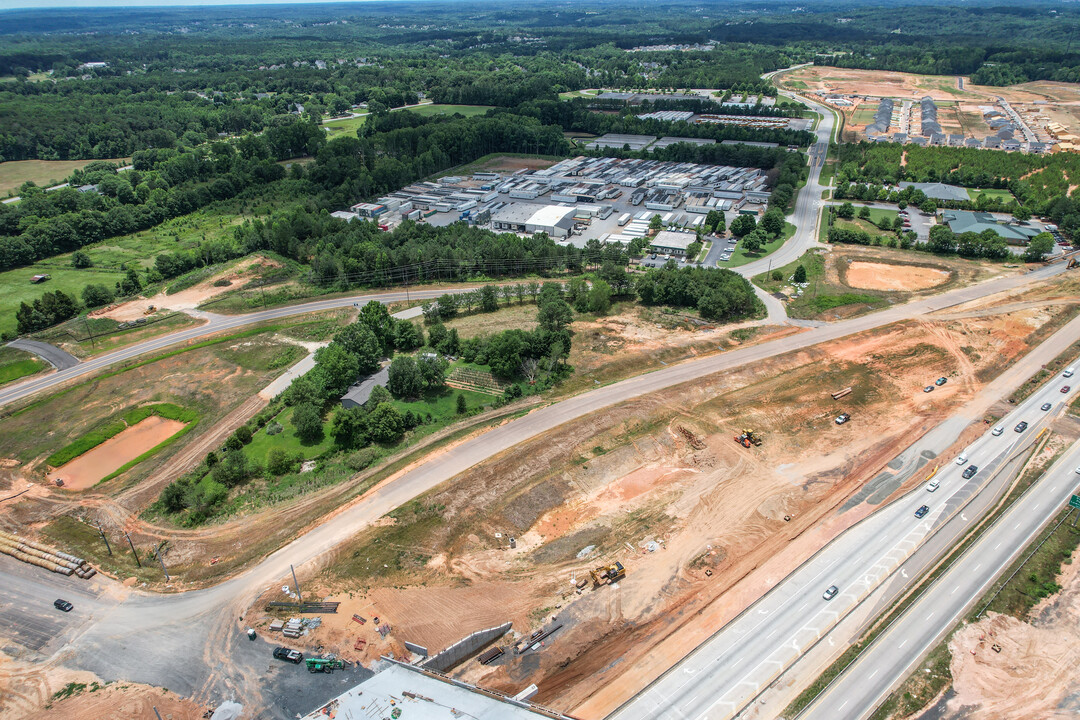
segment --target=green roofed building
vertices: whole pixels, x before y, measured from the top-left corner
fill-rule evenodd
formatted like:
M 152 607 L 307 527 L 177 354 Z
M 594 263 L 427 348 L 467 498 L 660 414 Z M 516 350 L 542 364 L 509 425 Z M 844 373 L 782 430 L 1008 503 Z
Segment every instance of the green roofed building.
M 959 234 L 967 232 L 981 233 L 987 230 L 992 230 L 1005 239 L 1007 243 L 1014 245 L 1025 245 L 1041 231 L 1032 227 L 999 223 L 990 213 L 959 210 L 943 210 L 942 219 L 954 233 Z

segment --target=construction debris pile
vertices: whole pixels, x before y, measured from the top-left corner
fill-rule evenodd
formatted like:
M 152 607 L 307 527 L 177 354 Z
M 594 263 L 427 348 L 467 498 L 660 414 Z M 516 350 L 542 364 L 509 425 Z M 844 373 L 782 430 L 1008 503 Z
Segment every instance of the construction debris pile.
M 97 572 L 86 560 L 58 551 L 43 544 L 23 539 L 15 535 L 0 530 L 0 552 L 27 563 L 67 576 L 75 575 L 83 579 L 88 579 L 94 576 Z
M 322 618 L 290 618 L 286 621 L 278 619 L 271 622 L 268 629 L 272 632 L 280 631 L 284 637 L 297 638 L 307 634 L 309 630 L 313 630 L 321 626 Z

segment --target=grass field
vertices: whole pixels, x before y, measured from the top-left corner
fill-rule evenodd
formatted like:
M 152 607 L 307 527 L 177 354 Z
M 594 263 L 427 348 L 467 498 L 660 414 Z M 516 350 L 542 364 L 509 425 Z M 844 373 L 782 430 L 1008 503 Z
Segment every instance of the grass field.
M 324 122 L 322 126 L 328 130 L 328 137 L 332 138 L 345 135 L 355 135 L 356 131 L 366 122 L 367 115 L 363 115 L 359 117 Z
M 74 294 L 81 304 L 81 291 L 89 284 L 104 284 L 111 287 L 124 275 L 120 272 L 94 272 L 83 270 L 51 268 L 33 266 L 0 272 L 0 332 L 15 334 L 17 326 L 15 314 L 21 302 L 29 302 L 40 297 L 43 293 L 59 290 Z M 40 284 L 32 284 L 29 278 L 40 272 L 51 274 L 52 279 Z
M 782 277 L 779 281 L 773 280 L 768 272 L 753 277 L 753 283 L 770 293 L 777 292 L 786 285 L 798 265 L 803 265 L 807 273 L 807 288 L 801 296 L 790 301 L 787 305 L 788 316 L 798 319 L 818 319 L 827 311 L 851 305 L 863 305 L 870 309 L 887 304 L 886 300 L 879 296 L 852 292 L 849 287 L 832 283 L 827 279 L 825 269 L 825 256 L 816 251 L 809 251 L 798 260 L 778 269 Z
M 1011 192 L 1005 189 L 985 189 L 981 190 L 975 189 L 967 189 L 967 193 L 972 201 L 976 201 L 980 195 L 985 195 L 992 199 L 999 199 L 1006 203 L 1013 201 L 1014 197 Z
M 57 161 L 31 160 L 0 162 L 0 196 L 14 193 L 24 182 L 31 181 L 40 186 L 49 186 L 60 183 L 75 170 L 83 167 L 94 160 Z M 131 160 L 123 159 L 111 159 L 106 161 L 125 165 Z
M 482 115 L 494 106 L 459 105 L 441 104 L 429 104 L 416 107 L 404 108 L 410 112 L 423 116 L 460 114 L 466 117 L 470 117 Z
M 41 371 L 49 367 L 48 363 L 27 352 L 11 347 L 0 347 L 0 385 Z
M 796 229 L 795 225 L 786 221 L 784 233 L 781 236 L 765 245 L 760 253 L 754 254 L 747 254 L 740 242 L 731 258 L 728 262 L 721 262 L 716 266 L 727 268 L 738 267 L 764 258 L 782 246 L 786 241 L 792 237 Z

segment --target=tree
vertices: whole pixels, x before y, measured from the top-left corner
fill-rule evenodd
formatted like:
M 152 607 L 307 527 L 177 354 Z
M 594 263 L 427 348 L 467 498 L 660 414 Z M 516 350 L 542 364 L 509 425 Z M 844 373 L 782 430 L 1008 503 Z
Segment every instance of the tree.
M 72 255 L 71 263 L 74 268 L 81 269 L 92 267 L 93 263 L 88 253 L 82 250 L 77 250 Z
M 465 397 L 463 393 L 459 393 L 456 398 L 456 412 L 460 415 L 464 415 L 467 411 L 467 402 Z
M 334 413 L 331 425 L 330 434 L 336 445 L 345 448 L 359 447 L 367 443 L 369 439 L 367 420 L 367 411 L 362 407 L 347 408 L 339 407 Z M 374 403 L 375 392 L 374 391 L 368 401 Z M 386 392 L 380 385 L 374 389 L 382 389 Z
M 926 215 L 934 215 L 937 211 L 937 203 L 932 199 L 927 199 L 919 205 L 919 210 Z
M 252 433 L 250 428 L 246 425 L 242 425 L 235 430 L 234 435 L 242 445 L 248 445 L 252 440 Z
M 700 253 L 703 247 L 703 243 L 699 241 L 688 244 L 687 251 L 686 257 L 688 262 L 695 260 Z
M 384 350 L 378 338 L 369 325 L 359 321 L 346 326 L 333 337 L 333 344 L 339 346 L 355 358 L 357 365 L 357 375 L 362 374 L 366 375 L 374 372 L 378 369 L 380 360 L 384 355 Z M 349 381 L 350 384 L 356 378 L 355 374 Z
M 763 231 L 759 228 L 742 238 L 742 244 L 744 252 L 755 254 L 759 253 L 763 248 L 765 240 L 763 236 Z
M 302 456 L 292 453 L 282 448 L 272 448 L 268 454 L 267 461 L 267 468 L 268 472 L 275 476 L 281 476 L 295 471 L 299 466 Z
M 373 407 L 384 402 L 391 402 L 393 397 L 388 389 L 383 385 L 375 385 L 373 388 L 365 405 Z
M 1023 259 L 1027 262 L 1040 262 L 1053 250 L 1055 242 L 1052 235 L 1048 232 L 1043 232 L 1033 237 L 1026 248 Z
M 360 363 L 357 356 L 351 353 L 341 344 L 333 343 L 316 351 L 314 358 L 316 365 L 323 380 L 325 396 L 340 395 L 356 380 L 360 373 Z
M 305 444 L 319 442 L 323 436 L 323 425 L 319 409 L 313 403 L 302 403 L 295 407 L 291 421 L 295 429 L 297 437 Z
M 418 325 L 407 319 L 398 319 L 395 324 L 394 329 L 394 346 L 397 350 L 405 352 L 410 352 L 424 345 L 424 336 L 422 328 Z
M 807 282 L 807 272 L 805 266 L 801 264 L 796 267 L 796 268 L 793 274 L 793 278 L 792 279 L 794 283 L 803 283 Z
M 167 485 L 160 497 L 161 504 L 167 513 L 175 514 L 181 512 L 186 506 L 184 501 L 185 493 L 185 485 L 179 481 L 175 481 Z
M 481 296 L 481 300 L 480 304 L 482 312 L 494 312 L 498 310 L 498 289 L 494 286 L 489 284 L 482 287 L 480 292 Z
M 85 305 L 90 308 L 107 305 L 114 300 L 114 295 L 110 289 L 102 284 L 92 284 L 85 286 L 82 292 L 82 298 Z
M 398 356 L 391 362 L 387 386 L 392 395 L 398 398 L 414 398 L 419 396 L 423 385 L 423 380 L 416 362 L 411 356 Z
M 663 227 L 663 223 L 662 218 L 658 213 L 651 218 L 649 226 L 651 230 L 656 231 L 660 231 Z
M 431 347 L 438 349 L 446 343 L 449 337 L 449 330 L 440 322 L 436 322 L 429 327 L 428 336 L 428 342 Z
M 957 237 L 947 225 L 936 225 L 930 228 L 927 246 L 930 251 L 939 254 L 951 254 L 957 251 Z
M 446 320 L 455 316 L 458 308 L 458 299 L 453 295 L 448 293 L 441 296 L 437 299 L 438 313 L 440 318 Z
M 782 281 L 783 277 L 783 272 L 777 269 L 771 272 L 771 279 L 774 281 Z
M 522 360 L 522 353 L 526 350 L 525 333 L 519 330 L 508 330 L 493 336 L 488 342 L 485 348 L 487 363 L 495 375 L 505 379 L 511 379 L 516 376 L 520 368 Z
M 851 202 L 845 202 L 835 209 L 836 216 L 843 219 L 852 219 L 855 215 L 855 209 Z
M 859 217 L 863 219 L 869 220 L 871 215 L 870 207 L 866 206 L 862 206 L 859 211 Z
M 240 448 L 226 452 L 219 463 L 215 465 L 212 471 L 212 476 L 214 480 L 227 488 L 235 487 L 249 478 L 252 471 L 251 464 L 245 453 Z
M 1031 213 L 1029 209 L 1023 206 L 1018 206 L 1013 212 L 1013 216 L 1016 221 L 1020 223 L 1024 223 L 1031 219 Z
M 416 362 L 417 367 L 422 384 L 427 389 L 433 389 L 442 386 L 445 382 L 446 375 L 449 365 L 448 361 L 439 354 L 432 353 L 422 355 Z
M 542 304 L 538 314 L 538 321 L 540 329 L 555 332 L 561 331 L 573 321 L 573 310 L 565 301 L 552 299 Z
M 405 429 L 405 423 L 402 414 L 392 405 L 388 403 L 381 403 L 368 415 L 367 422 L 368 429 L 373 440 L 382 443 L 393 443 L 400 439 Z
M 762 218 L 760 225 L 770 236 L 778 236 L 783 233 L 785 222 L 783 211 L 779 208 L 774 207 L 767 211 Z
M 723 231 L 717 231 L 717 225 L 723 227 L 724 223 L 724 219 L 722 214 L 719 210 L 712 209 L 707 214 L 703 224 L 705 228 L 706 232 L 719 234 Z
M 377 301 L 371 300 L 363 307 L 358 315 L 356 322 L 366 325 L 374 334 L 382 349 L 381 357 L 388 355 L 393 346 L 394 321 L 385 305 Z
M 733 221 L 730 228 L 732 234 L 739 238 L 743 237 L 756 229 L 757 225 L 753 215 L 739 215 Z
M 605 281 L 601 279 L 595 279 L 588 294 L 588 308 L 591 312 L 599 314 L 606 314 L 610 309 L 611 305 L 612 287 Z

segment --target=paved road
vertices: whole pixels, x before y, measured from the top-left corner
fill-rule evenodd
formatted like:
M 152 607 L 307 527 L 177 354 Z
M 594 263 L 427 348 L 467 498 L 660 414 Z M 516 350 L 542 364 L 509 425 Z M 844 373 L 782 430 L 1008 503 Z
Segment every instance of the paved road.
M 1000 518 L 886 631 L 799 717 L 807 720 L 866 717 L 873 712 L 893 688 L 904 679 L 927 652 L 932 649 L 968 609 L 982 597 L 995 580 L 1023 551 L 1077 490 L 1079 477 L 1074 470 L 1080 465 L 1080 446 L 1080 441 L 1074 445 Z
M 245 613 L 254 597 L 287 576 L 290 562 L 299 568 L 306 562 L 318 560 L 389 511 L 496 454 L 589 413 L 710 374 L 886 324 L 1027 283 L 1063 271 L 1060 265 L 1050 266 L 1030 274 L 999 279 L 866 316 L 811 329 L 793 336 L 675 365 L 597 389 L 532 412 L 451 449 L 409 471 L 362 500 L 353 503 L 241 575 L 210 589 L 167 596 L 148 596 L 137 592 L 85 617 L 74 639 L 65 647 L 72 665 L 95 672 L 106 680 L 122 679 L 166 686 L 183 694 L 223 693 L 227 689 L 254 699 L 265 685 L 249 664 L 227 661 L 240 638 L 237 618 Z M 29 604 L 43 602 L 38 591 L 22 600 Z M 9 577 L 0 564 L 0 586 L 8 586 Z M 267 314 L 300 312 L 295 308 L 283 308 Z M 329 305 L 348 303 L 349 299 L 326 301 Z M 200 663 L 186 660 L 191 657 L 203 658 Z M 162 647 L 170 647 L 170 654 L 161 654 Z
M 758 694 L 890 576 L 983 486 L 987 474 L 997 471 L 1036 431 L 1049 414 L 1039 409 L 1044 402 L 1053 402 L 1053 412 L 1061 411 L 1077 392 L 1059 393 L 1062 383 L 1055 382 L 1038 391 L 1000 422 L 1005 429 L 999 437 L 988 431 L 964 450 L 968 460 L 959 465 L 947 457 L 935 478 L 941 487 L 933 493 L 919 487 L 846 531 L 746 611 L 612 716 L 617 720 L 665 718 L 715 720 L 732 717 L 754 701 Z M 815 717 L 844 718 L 855 716 L 844 712 L 846 693 L 836 692 L 837 702 Z M 978 474 L 968 480 L 961 476 L 966 466 L 978 465 Z M 838 594 L 829 601 L 821 596 L 828 586 L 837 586 Z M 1031 425 L 1024 433 L 1015 433 L 1012 428 L 1023 419 Z M 922 520 L 912 515 L 924 503 L 930 510 Z M 1071 341 L 1080 333 L 1080 323 L 1073 323 Z
M 386 303 L 398 302 L 410 299 L 431 299 L 447 293 L 463 292 L 472 288 L 430 290 L 394 291 L 321 300 L 297 305 L 276 308 L 235 316 L 228 316 L 203 313 L 210 320 L 207 324 L 162 336 L 84 361 L 75 366 L 44 377 L 19 383 L 0 389 L 0 406 L 28 397 L 36 393 L 55 388 L 63 383 L 146 354 L 163 350 L 176 345 L 198 341 L 218 332 L 236 329 L 259 322 L 289 317 L 301 314 L 349 306 L 374 300 Z
M 65 351 L 50 344 L 25 338 L 20 338 L 8 343 L 9 346 L 24 350 L 42 358 L 59 370 L 66 370 L 79 364 L 79 360 Z

